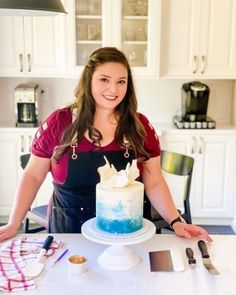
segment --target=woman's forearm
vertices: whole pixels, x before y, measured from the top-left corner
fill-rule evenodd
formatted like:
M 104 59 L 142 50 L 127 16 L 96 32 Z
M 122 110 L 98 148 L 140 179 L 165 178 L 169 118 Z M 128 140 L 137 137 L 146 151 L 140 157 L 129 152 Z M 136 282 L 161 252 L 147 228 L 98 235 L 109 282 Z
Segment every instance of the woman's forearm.
M 151 203 L 154 208 L 162 217 L 167 223 L 169 223 L 177 217 L 179 216 L 179 214 L 178 210 L 177 210 L 172 197 L 171 196 L 169 189 L 164 180 L 159 186 L 153 186 L 155 187 L 149 189 L 146 193 L 149 198 Z
M 162 217 L 168 224 L 180 215 L 175 205 L 169 189 L 161 170 L 160 161 L 160 157 L 159 157 L 149 159 L 145 164 L 142 177 L 145 187 L 145 191 L 150 201 L 155 209 Z

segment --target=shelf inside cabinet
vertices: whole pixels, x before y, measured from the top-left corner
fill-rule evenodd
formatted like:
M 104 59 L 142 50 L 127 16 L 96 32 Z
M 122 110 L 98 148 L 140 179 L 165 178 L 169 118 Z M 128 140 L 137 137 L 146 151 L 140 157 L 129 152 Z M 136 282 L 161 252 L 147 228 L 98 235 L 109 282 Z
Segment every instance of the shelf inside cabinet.
M 78 40 L 77 39 L 76 44 L 102 44 L 102 41 L 100 40 L 95 40 L 89 41 L 91 40 L 87 41 L 89 40 Z
M 77 19 L 87 19 L 85 20 L 90 19 L 97 19 L 101 20 L 102 19 L 101 15 L 79 15 L 81 14 L 78 15 L 77 13 L 76 18 Z
M 123 18 L 125 20 L 136 20 L 134 21 L 141 20 L 148 20 L 148 17 L 146 16 L 138 16 L 128 15 L 124 15 Z
M 125 44 L 128 45 L 147 45 L 147 41 L 125 41 L 121 42 L 125 45 Z

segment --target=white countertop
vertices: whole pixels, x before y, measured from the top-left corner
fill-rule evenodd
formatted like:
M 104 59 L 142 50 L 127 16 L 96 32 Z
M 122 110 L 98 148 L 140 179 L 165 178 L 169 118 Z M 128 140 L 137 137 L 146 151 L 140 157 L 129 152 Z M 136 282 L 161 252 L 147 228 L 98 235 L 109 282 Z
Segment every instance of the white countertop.
M 167 134 L 181 134 L 179 133 L 186 134 L 196 134 L 200 133 L 215 134 L 236 134 L 236 126 L 230 125 L 217 125 L 215 129 L 178 129 L 174 124 L 170 123 L 156 122 L 152 122 L 152 124 L 156 131 L 158 135 Z
M 0 126 L 0 131 L 1 133 L 18 134 L 25 134 L 30 133 L 34 134 L 39 129 L 36 127 L 5 127 L 7 126 L 3 127 Z
M 98 257 L 107 246 L 90 241 L 85 238 L 80 234 L 54 234 L 54 238 L 64 241 L 65 248 L 69 248 L 69 251 L 63 259 L 52 267 L 50 267 L 50 261 L 48 261 L 42 273 L 36 280 L 38 287 L 35 291 L 19 292 L 14 294 L 38 294 L 42 295 L 57 294 L 73 294 L 86 295 L 99 294 L 106 295 L 110 294 L 115 295 L 148 295 L 161 294 L 166 295 L 173 294 L 190 295 L 194 294 L 215 295 L 226 294 L 231 295 L 236 294 L 236 284 L 235 280 L 236 270 L 235 266 L 236 254 L 236 236 L 212 235 L 214 242 L 207 246 L 212 262 L 221 275 L 216 276 L 209 274 L 203 265 L 200 252 L 197 245 L 198 239 L 195 238 L 190 240 L 179 238 L 174 235 L 156 235 L 148 241 L 135 245 L 129 246 L 135 253 L 141 257 L 141 263 L 132 269 L 123 271 L 118 271 L 103 269 L 97 262 Z M 151 272 L 149 264 L 149 251 L 167 250 L 172 248 L 178 248 L 181 252 L 185 267 L 185 270 L 181 272 Z M 67 257 L 73 254 L 85 255 L 88 259 L 88 271 L 80 275 L 69 275 L 67 268 Z M 195 254 L 197 261 L 197 265 L 195 269 L 191 269 L 188 264 L 185 252 L 186 247 L 191 247 Z M 36 234 L 44 239 L 45 234 Z

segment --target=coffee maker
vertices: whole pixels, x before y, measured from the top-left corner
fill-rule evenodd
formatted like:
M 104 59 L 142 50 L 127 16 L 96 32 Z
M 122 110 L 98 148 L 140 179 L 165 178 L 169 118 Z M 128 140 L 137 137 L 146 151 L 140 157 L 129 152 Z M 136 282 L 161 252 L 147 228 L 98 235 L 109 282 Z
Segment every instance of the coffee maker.
M 16 126 L 19 127 L 34 127 L 38 126 L 38 105 L 39 91 L 39 87 L 37 84 L 33 83 L 30 83 L 26 84 L 19 84 L 15 89 L 15 104 L 16 122 Z
M 184 128 L 189 129 L 187 128 L 198 129 L 215 128 L 215 121 L 209 117 L 207 115 L 208 102 L 209 98 L 210 90 L 207 85 L 197 81 L 186 83 L 182 85 L 182 101 L 181 116 L 175 116 L 173 120 L 174 124 L 179 128 Z

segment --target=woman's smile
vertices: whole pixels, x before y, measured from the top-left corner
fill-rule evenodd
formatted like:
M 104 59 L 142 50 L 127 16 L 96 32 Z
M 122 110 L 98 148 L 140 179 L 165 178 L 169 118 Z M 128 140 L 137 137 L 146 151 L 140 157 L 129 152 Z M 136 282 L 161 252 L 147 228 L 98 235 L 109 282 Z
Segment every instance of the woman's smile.
M 108 100 L 114 100 L 118 97 L 117 96 L 103 95 L 104 98 Z

